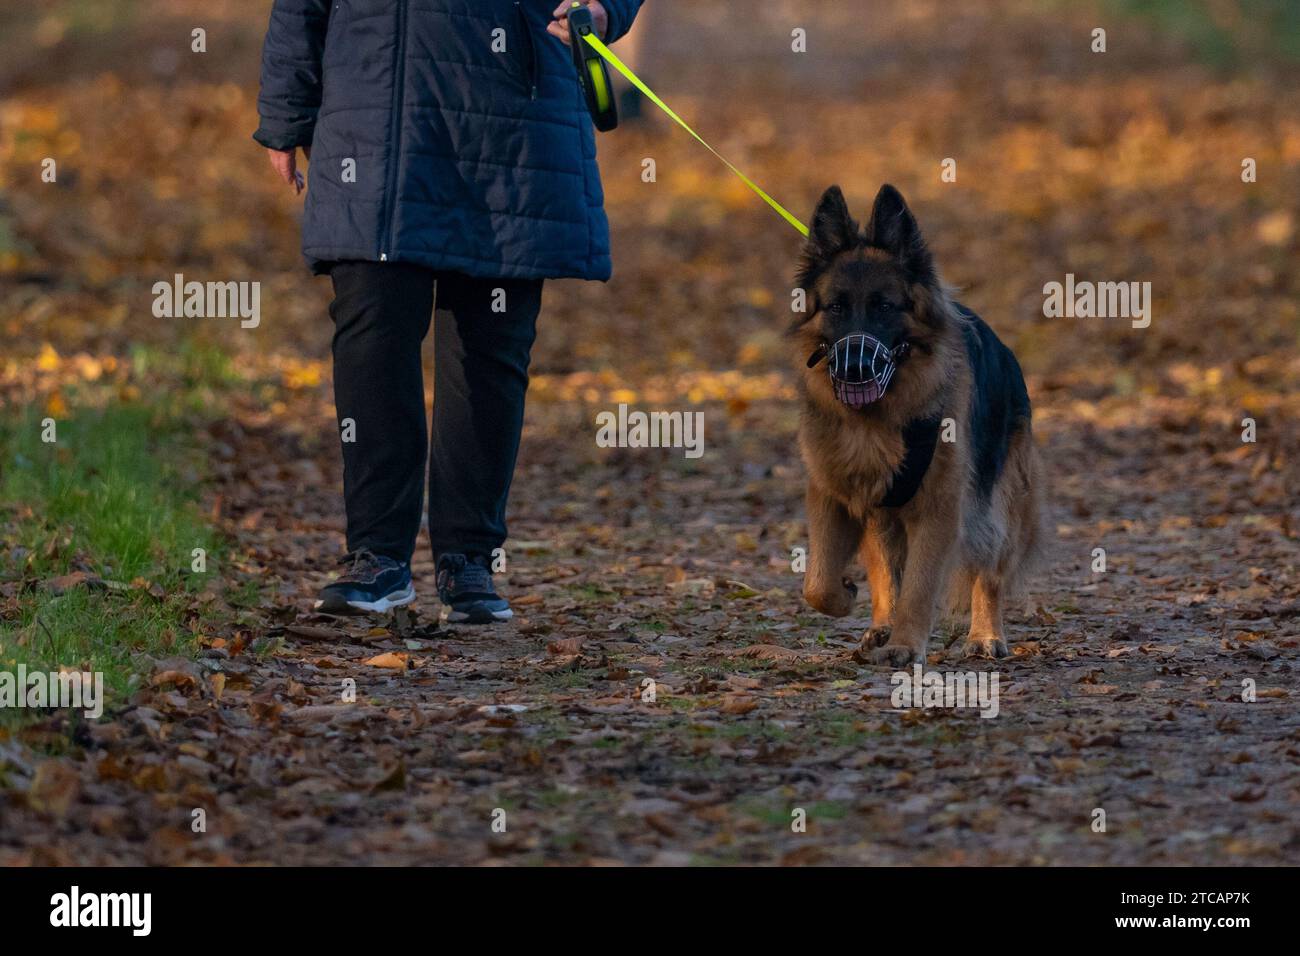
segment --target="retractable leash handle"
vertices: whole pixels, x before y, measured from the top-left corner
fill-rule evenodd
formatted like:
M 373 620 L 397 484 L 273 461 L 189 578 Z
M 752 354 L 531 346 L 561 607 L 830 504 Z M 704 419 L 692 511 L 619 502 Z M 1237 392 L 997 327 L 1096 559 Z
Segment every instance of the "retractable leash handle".
M 588 35 L 595 36 L 593 20 L 590 10 L 583 4 L 574 1 L 570 6 L 567 16 L 570 33 L 570 47 L 579 82 L 596 129 L 603 132 L 612 130 L 618 126 L 617 106 L 614 98 L 608 69 L 599 52 L 583 38 Z

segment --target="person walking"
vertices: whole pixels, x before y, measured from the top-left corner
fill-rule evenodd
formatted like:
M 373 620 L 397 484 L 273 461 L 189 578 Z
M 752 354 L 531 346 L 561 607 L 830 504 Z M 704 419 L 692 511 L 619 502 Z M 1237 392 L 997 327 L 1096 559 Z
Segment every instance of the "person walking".
M 567 0 L 554 9 L 545 0 L 274 0 L 263 50 L 256 141 L 267 149 L 275 172 L 299 194 L 305 185 L 296 156 L 300 148 L 311 163 L 302 228 L 302 249 L 311 271 L 332 278 L 334 394 L 343 454 L 347 542 L 343 571 L 320 592 L 316 607 L 328 613 L 380 612 L 415 601 L 410 567 L 420 523 L 427 453 L 428 530 L 436 568 L 436 587 L 450 622 L 490 623 L 511 618 L 511 609 L 492 584 L 492 555 L 506 541 L 506 506 L 520 441 L 529 364 L 545 278 L 607 280 L 611 273 L 609 237 L 592 127 L 568 50 Z M 629 31 L 642 0 L 578 0 L 590 8 L 596 32 L 611 44 Z M 421 347 L 433 317 L 434 391 L 431 438 L 426 422 Z

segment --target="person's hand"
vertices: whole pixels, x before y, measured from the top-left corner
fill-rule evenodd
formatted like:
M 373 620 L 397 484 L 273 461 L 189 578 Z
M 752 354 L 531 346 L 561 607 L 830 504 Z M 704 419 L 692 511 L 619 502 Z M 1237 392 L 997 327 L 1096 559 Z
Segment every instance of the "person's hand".
M 551 13 L 554 18 L 547 26 L 547 32 L 561 40 L 565 45 L 570 45 L 570 33 L 567 15 L 572 6 L 573 0 L 565 0 Z M 592 16 L 594 29 L 599 38 L 604 39 L 608 28 L 608 15 L 600 0 L 578 0 L 584 5 L 588 7 Z
M 297 168 L 296 149 L 278 150 L 267 148 L 270 161 L 278 176 L 295 189 L 295 194 L 301 194 L 305 184 L 303 175 Z M 310 147 L 304 147 L 304 155 L 310 160 Z

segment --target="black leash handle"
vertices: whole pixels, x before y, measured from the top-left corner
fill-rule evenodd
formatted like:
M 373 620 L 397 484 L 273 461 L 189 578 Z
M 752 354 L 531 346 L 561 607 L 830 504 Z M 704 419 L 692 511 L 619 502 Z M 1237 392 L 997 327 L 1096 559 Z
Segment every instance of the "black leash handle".
M 578 2 L 573 2 L 568 10 L 567 17 L 570 33 L 570 47 L 575 67 L 588 109 L 596 129 L 603 132 L 612 130 L 618 126 L 617 108 L 607 66 L 596 50 L 581 37 L 594 32 L 593 18 L 588 7 Z

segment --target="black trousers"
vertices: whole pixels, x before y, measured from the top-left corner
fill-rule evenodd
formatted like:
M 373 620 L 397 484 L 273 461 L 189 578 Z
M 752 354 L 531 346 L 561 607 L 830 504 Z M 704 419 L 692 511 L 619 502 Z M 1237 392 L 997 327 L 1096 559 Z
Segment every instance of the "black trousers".
M 449 552 L 489 555 L 506 540 L 505 510 L 521 435 L 529 360 L 541 301 L 542 280 L 480 279 L 406 264 L 350 261 L 336 263 L 330 271 L 336 296 L 329 309 L 336 328 L 333 340 L 335 402 L 342 441 L 348 550 L 367 549 L 403 562 L 411 560 L 419 528 L 427 449 L 429 533 L 435 558 Z M 434 313 L 435 374 L 431 441 L 425 415 L 421 346 Z

